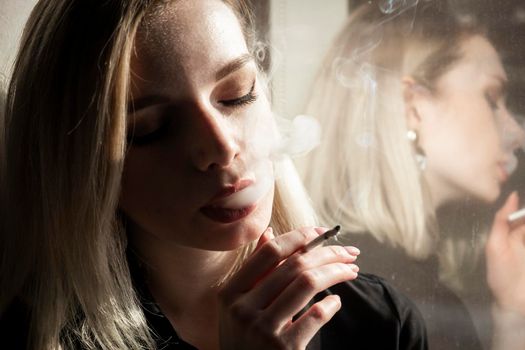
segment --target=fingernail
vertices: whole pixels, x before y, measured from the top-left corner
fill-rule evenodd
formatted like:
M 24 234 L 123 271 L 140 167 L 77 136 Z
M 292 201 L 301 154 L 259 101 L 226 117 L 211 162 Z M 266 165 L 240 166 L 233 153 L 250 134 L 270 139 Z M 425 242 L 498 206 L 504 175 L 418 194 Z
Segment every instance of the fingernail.
M 268 235 L 269 239 L 275 239 L 275 236 L 273 232 L 273 228 L 272 227 L 268 227 L 266 233 L 267 231 L 267 237 Z
M 346 246 L 345 248 L 349 254 L 356 256 L 358 256 L 360 254 L 360 250 L 356 247 L 350 246 Z
M 350 268 L 355 272 L 357 273 L 359 271 L 359 267 L 358 266 L 354 264 L 350 264 Z
M 320 235 L 321 235 L 328 231 L 330 229 L 323 227 L 315 227 L 314 230 Z
M 340 296 L 336 294 L 334 294 L 330 295 L 331 298 L 333 303 L 334 303 L 336 307 L 340 307 L 341 305 L 341 301 Z

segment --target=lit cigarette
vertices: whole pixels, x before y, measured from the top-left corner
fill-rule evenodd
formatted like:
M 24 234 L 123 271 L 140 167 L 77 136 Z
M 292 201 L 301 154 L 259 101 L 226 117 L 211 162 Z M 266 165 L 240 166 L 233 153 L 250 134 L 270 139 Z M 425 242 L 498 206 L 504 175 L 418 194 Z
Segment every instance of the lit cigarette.
M 339 233 L 341 226 L 339 224 L 332 229 L 317 237 L 304 246 L 303 251 L 303 252 L 307 252 L 313 249 L 319 245 L 320 245 L 330 238 L 335 236 Z
M 525 208 L 524 208 L 510 214 L 507 219 L 509 223 L 513 223 L 517 221 L 518 220 L 525 218 Z

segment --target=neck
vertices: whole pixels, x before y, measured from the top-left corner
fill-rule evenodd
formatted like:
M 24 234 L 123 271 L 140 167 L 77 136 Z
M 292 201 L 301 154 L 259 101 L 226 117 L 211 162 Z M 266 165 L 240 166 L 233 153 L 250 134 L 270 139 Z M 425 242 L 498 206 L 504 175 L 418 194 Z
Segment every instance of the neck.
M 427 168 L 425 176 L 425 180 L 428 186 L 432 208 L 434 212 L 446 205 L 456 200 L 458 196 L 458 191 L 454 191 L 452 187 L 448 184 L 442 181 L 435 176 L 433 176 L 429 173 Z
M 146 266 L 148 285 L 150 292 L 163 313 L 169 320 L 180 337 L 200 349 L 210 349 L 218 347 L 218 336 L 217 295 L 219 284 L 230 269 L 236 256 L 236 251 L 209 251 L 181 246 L 170 242 L 162 241 L 149 234 L 136 234 L 131 237 L 133 245 Z

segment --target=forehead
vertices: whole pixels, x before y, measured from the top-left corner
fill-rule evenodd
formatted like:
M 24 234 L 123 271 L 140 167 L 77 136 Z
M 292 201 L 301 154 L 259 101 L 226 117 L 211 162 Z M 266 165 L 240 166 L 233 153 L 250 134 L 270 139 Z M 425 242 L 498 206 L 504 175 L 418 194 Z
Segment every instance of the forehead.
M 461 57 L 441 79 L 438 84 L 443 86 L 452 84 L 458 87 L 463 85 L 482 84 L 489 80 L 506 80 L 506 74 L 498 54 L 495 49 L 489 41 L 480 35 L 475 35 L 465 40 L 461 46 Z
M 246 43 L 238 19 L 228 5 L 219 0 L 177 0 L 156 8 L 147 15 L 138 30 L 134 57 L 132 57 L 132 68 L 135 73 L 139 72 L 141 76 L 150 76 L 163 77 L 170 80 L 180 80 L 183 75 L 191 79 L 206 79 L 213 75 L 217 68 L 247 52 Z
M 469 62 L 478 69 L 479 69 L 483 72 L 487 72 L 496 75 L 503 75 L 505 73 L 498 54 L 492 44 L 488 40 L 481 36 L 475 36 L 463 42 L 463 47 L 464 61 Z

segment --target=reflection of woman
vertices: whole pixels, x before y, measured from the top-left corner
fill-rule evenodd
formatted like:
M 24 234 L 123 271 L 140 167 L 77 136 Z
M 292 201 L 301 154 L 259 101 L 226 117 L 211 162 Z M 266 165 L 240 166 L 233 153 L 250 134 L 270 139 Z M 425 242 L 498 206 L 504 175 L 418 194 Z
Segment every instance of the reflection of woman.
M 384 276 L 415 300 L 426 320 L 430 346 L 436 349 L 472 349 L 481 347 L 468 312 L 456 295 L 438 280 L 438 258 L 446 254 L 442 247 L 436 224 L 436 210 L 446 204 L 466 198 L 492 203 L 499 197 L 501 184 L 506 180 L 515 162 L 513 152 L 523 134 L 505 107 L 505 73 L 495 49 L 479 31 L 463 27 L 437 9 L 442 2 L 435 2 L 408 9 L 402 8 L 388 14 L 381 12 L 377 4 L 370 3 L 356 10 L 334 43 L 316 83 L 307 112 L 320 119 L 324 130 L 324 142 L 305 162 L 304 176 L 307 187 L 325 222 L 339 221 L 352 232 L 348 239 L 364 252 L 360 265 L 362 270 Z M 503 139 L 500 134 L 503 129 L 507 137 Z
M 3 226 L 0 310 L 0 332 L 3 344 L 17 342 L 8 348 L 23 348 L 26 338 L 31 349 L 85 348 L 124 349 L 190 349 L 190 344 L 202 349 L 301 349 L 312 339 L 322 347 L 425 348 L 425 330 L 412 304 L 376 277 L 364 275 L 356 280 L 356 248 L 331 246 L 302 251 L 304 244 L 324 231 L 320 228 L 291 229 L 313 220 L 291 167 L 283 163 L 278 183 L 262 186 L 275 170 L 269 159 L 268 139 L 272 137 L 274 124 L 257 67 L 251 55 L 252 37 L 245 5 L 237 1 L 182 0 L 178 1 L 48 1 L 39 1 L 29 21 L 9 91 L 6 119 L 6 149 L 7 163 L 5 207 L 10 209 Z

